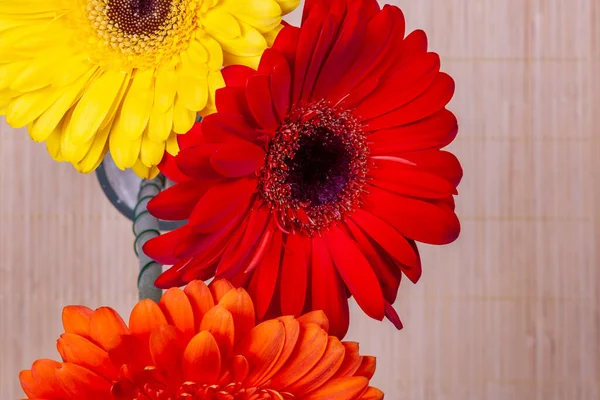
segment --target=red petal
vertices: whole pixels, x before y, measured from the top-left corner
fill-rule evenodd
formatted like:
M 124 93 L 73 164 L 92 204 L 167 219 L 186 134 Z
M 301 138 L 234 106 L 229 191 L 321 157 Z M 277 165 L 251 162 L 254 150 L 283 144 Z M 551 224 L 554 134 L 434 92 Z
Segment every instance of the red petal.
M 169 232 L 164 233 L 157 237 L 150 239 L 143 247 L 143 252 L 151 258 L 164 265 L 171 265 L 177 262 L 179 258 L 175 256 L 174 251 L 177 246 L 188 236 L 192 234 L 192 230 L 190 226 L 186 225 Z
M 311 49 L 312 54 L 311 55 L 310 64 L 308 65 L 302 88 L 300 95 L 300 101 L 309 101 L 318 75 L 323 66 L 325 60 L 333 45 L 343 15 L 335 15 L 330 13 L 325 20 L 321 21 L 320 32 L 315 47 Z M 343 12 L 346 10 L 338 10 Z
M 268 249 L 253 275 L 248 291 L 254 300 L 258 319 L 262 320 L 269 308 L 275 289 L 278 277 L 281 259 L 282 243 L 282 233 L 278 229 L 274 234 Z
M 225 87 L 217 90 L 215 94 L 215 102 L 219 114 L 223 114 L 247 116 L 251 115 L 245 96 L 245 85 L 242 87 Z M 250 122 L 247 118 L 245 121 L 249 127 L 250 126 Z
M 386 302 L 385 310 L 385 314 L 387 318 L 391 321 L 398 330 L 402 330 L 403 326 L 399 317 L 396 311 L 390 303 Z
M 291 74 L 289 65 L 286 58 L 280 53 L 273 49 L 267 49 L 263 54 L 258 71 L 260 74 L 270 74 L 270 90 L 274 107 L 280 123 L 284 121 L 289 111 L 291 91 Z
M 329 334 L 339 338 L 343 338 L 348 330 L 349 316 L 348 302 L 346 298 L 345 289 L 343 282 L 333 265 L 325 240 L 317 237 L 313 237 L 312 242 L 312 310 L 323 310 L 329 319 L 330 325 Z
M 364 14 L 366 6 L 366 3 L 362 1 L 353 1 L 348 4 L 348 8 L 347 15 L 339 33 L 337 36 L 336 41 L 329 55 L 324 63 L 315 85 L 312 100 L 317 101 L 322 98 L 326 98 L 331 90 L 339 80 L 352 65 L 353 62 L 360 52 L 363 44 L 363 39 L 365 35 L 368 21 Z
M 281 286 L 280 290 L 281 294 L 281 310 L 284 315 L 291 315 L 298 316 L 303 312 L 306 297 L 308 273 L 308 256 L 305 251 L 305 242 L 304 237 L 297 235 L 288 235 L 285 246 L 281 269 Z
M 221 179 L 223 178 L 212 168 L 210 161 L 210 157 L 220 146 L 216 144 L 204 144 L 182 149 L 178 154 L 175 160 L 180 171 L 189 177 L 202 181 L 209 181 Z
M 188 224 L 197 232 L 212 232 L 217 231 L 223 228 L 233 219 L 240 216 L 249 205 L 250 198 L 256 189 L 256 180 L 252 179 L 240 179 L 215 185 L 207 191 L 205 195 L 199 200 L 190 217 Z
M 148 203 L 147 209 L 154 217 L 165 220 L 177 221 L 186 220 L 190 216 L 193 209 L 198 201 L 215 182 L 205 181 L 188 180 L 167 188 L 161 192 Z
M 183 134 L 177 135 L 177 139 L 178 143 L 180 149 L 183 149 L 199 145 L 202 145 L 207 143 L 203 135 L 203 123 L 195 123 L 192 127 L 187 133 Z
M 220 278 L 230 278 L 242 268 L 247 267 L 249 260 L 251 254 L 262 235 L 267 225 L 270 216 L 270 212 L 267 207 L 260 207 L 250 212 L 245 229 L 239 243 L 230 243 L 228 247 L 220 261 L 216 274 Z
M 202 122 L 204 135 L 210 143 L 222 143 L 230 141 L 254 141 L 264 133 L 253 126 L 254 122 L 251 114 L 246 116 L 241 114 L 230 114 L 219 112 L 205 117 Z
M 257 173 L 260 168 L 264 163 L 265 155 L 265 151 L 260 147 L 249 142 L 236 142 L 223 145 L 211 155 L 210 159 L 213 169 L 223 176 L 231 178 L 236 178 Z
M 445 108 L 429 117 L 411 124 L 374 132 L 368 136 L 370 152 L 372 156 L 382 155 L 399 154 L 420 150 L 435 149 L 439 149 L 444 147 L 453 141 L 458 131 L 458 126 L 456 118 L 453 113 Z M 369 125 L 364 128 L 370 130 Z
M 456 156 L 451 153 L 445 151 L 429 150 L 430 151 L 414 152 L 409 154 L 405 154 L 404 157 L 418 166 L 421 170 L 435 174 L 451 182 L 454 186 L 458 186 L 462 178 L 463 174 L 462 168 Z
M 401 269 L 414 283 L 420 278 L 421 272 L 421 263 L 417 253 L 406 238 L 399 233 L 392 227 L 382 220 L 363 210 L 357 210 L 350 217 L 364 232 L 374 240 L 393 258 L 405 266 Z
M 246 82 L 249 76 L 253 75 L 256 71 L 249 67 L 240 65 L 231 65 L 233 66 L 228 66 L 222 69 L 222 73 L 225 83 L 227 87 L 237 87 L 246 88 Z
M 299 35 L 294 67 L 294 77 L 292 87 L 292 104 L 297 103 L 300 98 L 303 85 L 310 65 L 310 61 L 317 44 L 324 21 L 328 11 L 326 3 L 316 3 L 312 9 L 309 16 L 303 24 Z
M 325 236 L 332 260 L 338 271 L 358 304 L 367 315 L 378 320 L 382 320 L 385 314 L 384 309 L 385 305 L 382 291 L 376 275 L 365 257 L 358 248 L 357 244 L 338 228 L 334 226 Z
M 273 106 L 273 99 L 270 90 L 270 80 L 268 75 L 261 75 L 255 74 L 248 79 L 246 90 L 246 99 L 253 116 L 259 125 L 266 130 L 271 131 L 275 131 L 280 125 Z
M 444 73 L 439 73 L 427 90 L 415 99 L 403 106 L 389 113 L 371 119 L 366 122 L 370 130 L 384 129 L 412 123 L 432 115 L 444 108 L 453 96 L 455 87 L 453 79 L 448 75 Z
M 456 187 L 449 181 L 430 172 L 424 171 L 418 166 L 408 166 L 391 161 L 376 159 L 374 167 L 370 170 L 369 174 L 372 179 L 370 183 L 375 186 L 382 188 L 395 193 L 417 198 L 434 199 L 438 199 L 445 198 L 452 195 L 457 194 Z
M 447 244 L 453 242 L 458 237 L 460 230 L 460 223 L 455 213 L 445 205 L 438 205 L 416 199 L 399 196 L 371 186 L 369 195 L 365 199 L 365 209 L 387 222 L 403 235 L 414 240 L 429 244 Z
M 279 32 L 275 41 L 272 48 L 284 56 L 288 62 L 293 76 L 294 63 L 296 56 L 296 51 L 299 39 L 300 33 L 300 28 L 293 26 L 286 26 Z
M 175 160 L 175 156 L 170 155 L 169 153 L 165 152 L 163 158 L 157 167 L 161 172 L 164 175 L 169 179 L 174 182 L 182 182 L 189 179 L 189 177 L 181 172 L 178 167 Z
M 369 238 L 363 232 L 351 219 L 347 219 L 346 223 L 354 239 L 357 243 L 361 251 L 366 257 L 378 278 L 384 294 L 384 298 L 388 301 L 393 302 L 396 298 L 401 279 L 402 274 L 398 269 L 395 263 L 387 256 L 383 250 L 376 248 Z
M 354 61 L 350 69 L 339 78 L 335 87 L 327 96 L 328 100 L 335 102 L 344 97 L 365 78 L 378 79 L 377 75 L 370 73 L 375 69 L 381 66 L 382 61 L 390 57 L 390 50 L 397 45 L 397 40 L 402 40 L 404 29 L 404 19 L 396 20 L 395 13 L 391 11 L 393 7 L 386 7 L 383 11 L 378 13 L 368 22 L 366 34 L 363 38 L 363 46 L 359 55 Z
M 425 91 L 433 81 L 439 72 L 440 66 L 440 61 L 439 56 L 435 53 L 427 53 L 422 56 L 414 59 L 404 66 L 399 68 L 395 68 L 394 74 L 387 80 L 381 82 L 377 90 L 372 93 L 355 109 L 355 114 L 366 120 L 370 119 L 396 109 L 406 104 Z

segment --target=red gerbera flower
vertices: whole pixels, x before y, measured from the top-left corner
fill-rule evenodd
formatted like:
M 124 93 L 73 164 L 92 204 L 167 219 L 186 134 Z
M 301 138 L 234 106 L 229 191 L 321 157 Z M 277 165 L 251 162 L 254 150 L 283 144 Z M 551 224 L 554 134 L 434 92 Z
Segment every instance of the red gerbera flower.
M 453 242 L 461 231 L 452 200 L 463 173 L 457 158 L 442 149 L 457 135 L 457 118 L 445 108 L 454 93 L 453 78 L 441 72 L 439 55 L 427 51 L 427 39 L 423 31 L 414 31 L 405 38 L 405 25 L 402 11 L 393 5 L 380 9 L 375 0 L 343 1 L 312 1 L 306 1 L 301 28 L 284 27 L 272 49 L 265 51 L 257 71 L 236 65 L 223 70 L 226 86 L 215 94 L 218 112 L 207 117 L 188 134 L 181 137 L 179 156 L 164 160 L 161 171 L 178 183 L 148 204 L 152 214 L 166 220 L 189 220 L 185 226 L 150 241 L 143 250 L 157 261 L 174 266 L 155 281 L 158 287 L 178 286 L 197 278 L 225 277 L 237 285 L 247 287 L 256 304 L 259 319 L 274 315 L 299 315 L 304 311 L 322 309 L 331 318 L 331 333 L 344 337 L 348 327 L 348 296 L 353 296 L 366 314 L 380 321 L 386 315 L 399 329 L 402 325 L 391 305 L 395 300 L 402 273 L 415 283 L 421 275 L 421 262 L 415 241 L 439 245 Z

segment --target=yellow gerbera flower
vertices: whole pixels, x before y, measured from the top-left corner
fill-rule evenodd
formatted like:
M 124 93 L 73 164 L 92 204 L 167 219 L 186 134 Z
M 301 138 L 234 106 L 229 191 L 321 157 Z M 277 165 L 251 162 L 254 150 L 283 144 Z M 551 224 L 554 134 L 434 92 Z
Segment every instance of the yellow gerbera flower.
M 256 67 L 262 53 L 271 44 L 281 27 L 281 16 L 295 8 L 300 0 L 0 0 L 0 112 L 14 128 L 27 126 L 32 140 L 45 141 L 50 154 L 55 160 L 71 162 L 81 173 L 88 173 L 96 169 L 109 149 L 119 169 L 133 168 L 142 179 L 154 177 L 165 150 L 174 153 L 178 151 L 174 135 L 186 133 L 194 123 L 197 113 L 205 115 L 214 111 L 214 92 L 224 84 L 220 70 L 222 65 L 234 63 Z

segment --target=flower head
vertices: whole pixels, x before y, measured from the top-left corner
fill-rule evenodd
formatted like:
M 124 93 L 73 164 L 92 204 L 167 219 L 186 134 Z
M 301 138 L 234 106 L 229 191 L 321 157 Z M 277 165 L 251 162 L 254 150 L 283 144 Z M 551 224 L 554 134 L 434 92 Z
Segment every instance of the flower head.
M 427 50 L 427 38 L 421 30 L 404 37 L 405 22 L 401 10 L 391 5 L 380 9 L 375 0 L 314 2 L 307 0 L 301 28 L 284 27 L 272 48 L 264 53 L 257 71 L 247 67 L 234 66 L 224 69 L 226 87 L 216 92 L 217 113 L 210 115 L 180 139 L 181 153 L 165 159 L 160 168 L 177 183 L 149 203 L 150 213 L 167 220 L 189 220 L 185 226 L 147 242 L 145 252 L 163 264 L 174 265 L 155 282 L 160 287 L 178 286 L 193 279 L 205 279 L 214 275 L 230 279 L 235 285 L 247 287 L 257 306 L 258 319 L 281 314 L 299 315 L 310 310 L 323 309 L 330 318 L 333 334 L 343 336 L 348 328 L 348 296 L 353 296 L 367 315 L 380 320 L 386 315 L 399 329 L 402 325 L 391 304 L 395 301 L 402 273 L 415 283 L 421 275 L 421 264 L 416 242 L 441 245 L 454 241 L 461 231 L 452 200 L 463 172 L 456 156 L 442 150 L 457 134 L 457 118 L 445 108 L 454 93 L 454 81 L 440 70 L 440 56 Z
M 82 306 L 65 307 L 63 314 L 64 333 L 56 344 L 64 362 L 41 360 L 34 362 L 31 369 L 20 373 L 21 384 L 28 398 L 43 400 L 92 400 L 103 399 L 126 400 L 317 400 L 326 399 L 349 400 L 375 400 L 383 398 L 383 392 L 368 385 L 375 368 L 375 358 L 358 354 L 358 343 L 339 341 L 336 337 L 328 336 L 328 320 L 322 312 L 313 312 L 298 318 L 286 316 L 255 325 L 255 313 L 251 299 L 243 289 L 235 289 L 229 282 L 221 280 L 212 283 L 209 289 L 202 281 L 193 281 L 183 290 L 171 289 L 166 292 L 158 305 L 150 300 L 140 301 L 132 311 L 128 326 L 114 310 L 104 307 L 94 311 Z
M 50 154 L 55 160 L 71 162 L 79 172 L 93 172 L 109 149 L 119 168 L 132 168 L 142 178 L 154 177 L 158 172 L 156 165 L 162 160 L 165 149 L 173 154 L 178 151 L 176 135 L 187 132 L 195 122 L 197 111 L 206 114 L 214 111 L 214 91 L 223 86 L 221 66 L 232 63 L 256 66 L 263 51 L 270 45 L 281 28 L 281 15 L 297 7 L 298 0 L 32 0 L 22 1 L 0 0 L 0 114 L 5 114 L 9 123 L 15 127 L 27 126 L 32 140 L 46 142 Z

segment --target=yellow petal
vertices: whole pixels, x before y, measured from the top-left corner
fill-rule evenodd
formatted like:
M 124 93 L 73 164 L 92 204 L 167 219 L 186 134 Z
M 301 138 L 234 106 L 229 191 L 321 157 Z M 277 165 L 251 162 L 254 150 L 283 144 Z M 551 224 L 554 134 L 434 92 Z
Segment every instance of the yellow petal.
M 134 75 L 130 86 L 125 95 L 121 109 L 115 122 L 122 134 L 133 140 L 141 136 L 148 123 L 153 103 L 153 96 L 151 96 L 154 84 L 154 70 L 150 69 L 144 70 L 137 70 Z
M 212 36 L 217 36 L 225 38 L 234 39 L 242 36 L 242 31 L 237 19 L 229 13 L 217 9 L 215 10 L 211 10 L 204 15 L 202 15 L 200 19 L 205 31 Z
M 159 170 L 156 166 L 154 166 L 150 168 L 146 166 L 139 160 L 138 159 L 134 165 L 133 165 L 132 169 L 135 173 L 136 175 L 142 179 L 153 179 L 158 175 L 160 171 Z
M 140 152 L 140 159 L 145 166 L 151 167 L 159 164 L 163 157 L 165 149 L 165 141 L 155 142 L 149 138 L 147 132 L 145 132 L 142 137 L 142 140 Z
M 63 130 L 61 137 L 61 152 L 64 159 L 70 163 L 75 164 L 79 162 L 83 159 L 90 149 L 95 139 L 95 135 L 92 136 L 88 141 L 84 142 L 73 142 L 70 136 Z M 69 126 L 72 115 L 71 111 L 65 118 L 65 126 Z
M 177 133 L 182 134 L 186 133 L 190 130 L 194 123 L 196 119 L 196 112 L 187 108 L 183 103 L 177 96 L 175 100 L 174 110 L 173 131 Z
M 203 117 L 211 114 L 217 112 L 216 108 L 215 95 L 217 90 L 224 87 L 225 83 L 221 72 L 219 71 L 209 73 L 208 82 L 208 91 L 209 97 L 206 106 L 200 113 Z
M 219 8 L 221 8 L 229 13 L 237 19 L 250 25 L 262 33 L 268 32 L 280 24 L 282 10 L 278 3 L 274 0 L 223 0 Z
M 166 151 L 173 156 L 177 155 L 180 150 L 178 143 L 177 136 L 177 134 L 173 132 L 169 137 L 167 141 L 166 142 Z
M 109 148 L 113 159 L 117 167 L 123 170 L 133 167 L 139 155 L 142 139 L 142 134 L 138 138 L 132 139 L 126 136 L 123 131 L 118 129 L 116 122 L 109 137 Z
M 74 109 L 72 118 L 66 129 L 66 133 L 70 136 L 70 140 L 74 143 L 84 143 L 89 141 L 97 131 L 104 121 L 112 106 L 128 74 L 121 71 L 108 70 L 92 83 Z
M 182 63 L 178 71 L 178 82 L 177 95 L 179 100 L 190 110 L 197 111 L 204 108 L 208 99 L 208 86 L 207 77 L 208 69 L 205 64 L 201 64 L 196 70 L 196 73 L 193 73 L 194 69 L 192 65 L 189 65 L 190 61 L 186 57 L 182 56 Z
M 49 155 L 56 161 L 60 162 L 65 161 L 62 155 L 61 150 L 61 127 L 58 127 L 50 133 L 45 142 Z
M 112 126 L 110 123 L 107 126 L 99 130 L 94 139 L 87 153 L 81 161 L 75 165 L 76 171 L 83 173 L 89 173 L 95 170 L 100 164 L 104 158 L 108 150 L 108 139 Z
M 30 14 L 59 11 L 62 5 L 62 0 L 49 0 L 45 1 L 33 0 L 0 0 L 0 13 L 13 14 Z
M 12 100 L 8 106 L 7 111 L 7 121 L 12 127 L 19 128 L 27 125 L 37 118 L 53 104 L 62 94 L 60 91 L 49 89 L 42 89 L 35 91 L 26 93 Z
M 148 126 L 148 137 L 152 140 L 156 142 L 165 141 L 171 133 L 173 125 L 173 121 L 174 107 L 172 106 L 165 112 L 159 112 L 155 109 L 151 114 Z
M 209 70 L 214 71 L 220 70 L 223 65 L 223 51 L 218 41 L 211 37 L 207 35 L 198 35 L 197 39 L 207 52 L 208 56 L 207 66 Z
M 27 60 L 23 61 L 6 64 L 0 64 L 0 90 L 3 90 L 9 88 L 12 81 L 17 74 L 23 69 L 27 67 Z
M 43 141 L 55 130 L 57 126 L 74 103 L 81 97 L 85 90 L 94 79 L 96 75 L 96 69 L 90 69 L 87 73 L 82 76 L 75 82 L 63 90 L 62 94 L 38 119 L 34 121 L 29 130 L 29 133 L 33 140 L 38 141 Z
M 267 42 L 261 33 L 253 27 L 241 21 L 238 21 L 241 31 L 241 35 L 234 37 L 227 36 L 215 30 L 213 31 L 209 30 L 209 27 L 206 28 L 208 33 L 216 39 L 220 44 L 224 52 L 228 52 L 240 56 L 260 56 L 267 47 Z
M 246 56 L 240 56 L 225 52 L 224 53 L 224 66 L 235 65 L 244 65 L 254 69 L 258 69 L 259 63 L 262 55 Z
M 164 112 L 173 106 L 173 104 L 177 88 L 177 76 L 175 68 L 162 67 L 157 70 L 156 77 L 154 97 L 154 106 L 156 111 L 160 112 Z
M 282 15 L 285 15 L 289 13 L 297 8 L 300 2 L 300 0 L 275 0 L 279 5 L 281 9 L 282 13 Z
M 264 36 L 267 42 L 269 48 L 272 47 L 279 32 L 283 29 L 283 25 L 279 25 L 274 29 L 264 34 Z

